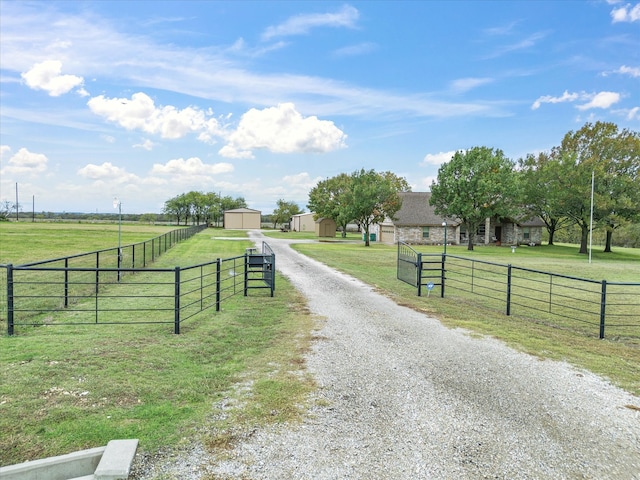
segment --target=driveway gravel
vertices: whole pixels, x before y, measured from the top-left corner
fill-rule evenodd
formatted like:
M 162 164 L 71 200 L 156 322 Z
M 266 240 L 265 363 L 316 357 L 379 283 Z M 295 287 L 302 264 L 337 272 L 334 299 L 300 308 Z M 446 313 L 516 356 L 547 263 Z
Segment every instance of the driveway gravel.
M 197 444 L 187 454 L 159 462 L 138 478 L 233 479 L 579 479 L 640 479 L 640 399 L 615 387 L 598 376 L 574 368 L 565 363 L 541 359 L 518 352 L 493 339 L 443 327 L 438 321 L 406 307 L 401 307 L 363 283 L 293 251 L 287 240 L 266 239 L 276 254 L 276 266 L 308 300 L 310 311 L 324 318 L 306 365 L 320 387 L 304 422 L 296 425 L 279 425 L 256 431 L 224 458 L 214 462 Z M 258 246 L 263 238 L 259 232 L 251 232 Z

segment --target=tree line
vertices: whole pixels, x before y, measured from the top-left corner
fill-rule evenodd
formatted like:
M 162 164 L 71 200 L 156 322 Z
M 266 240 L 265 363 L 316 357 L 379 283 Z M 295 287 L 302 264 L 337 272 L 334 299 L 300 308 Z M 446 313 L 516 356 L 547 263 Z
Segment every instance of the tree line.
M 168 216 L 175 218 L 178 225 L 183 221 L 186 226 L 191 219 L 191 223 L 198 225 L 202 223 L 219 225 L 218 224 L 223 222 L 224 211 L 234 209 L 247 207 L 246 200 L 242 197 L 233 198 L 230 196 L 223 197 L 215 192 L 204 193 L 195 191 L 191 191 L 176 196 L 164 202 L 163 213 Z
M 549 244 L 553 244 L 556 232 L 576 227 L 580 229 L 580 253 L 587 253 L 587 241 L 593 218 L 593 228 L 606 230 L 605 252 L 610 252 L 614 231 L 640 223 L 640 133 L 625 129 L 621 130 L 611 122 L 586 123 L 580 130 L 567 132 L 559 145 L 546 152 L 530 154 L 516 162 L 507 158 L 501 150 L 482 146 L 456 152 L 449 161 L 440 166 L 437 178 L 431 185 L 431 204 L 439 216 L 459 219 L 470 233 L 476 231 L 486 218 L 521 220 L 534 216 L 541 217 L 549 234 Z M 357 222 L 365 233 L 365 241 L 369 245 L 369 226 L 395 216 L 401 205 L 398 192 L 411 190 L 406 180 L 390 172 L 381 173 L 363 169 L 349 174 L 344 173 L 320 182 L 310 191 L 308 208 L 318 216 L 332 218 L 345 235 L 347 223 Z M 473 250 L 473 235 L 469 234 L 468 250 Z M 593 212 L 591 206 L 593 184 Z
M 437 179 L 432 185 L 431 202 L 437 214 L 457 217 L 467 225 L 468 231 L 475 231 L 485 218 L 495 216 L 505 218 L 521 219 L 527 216 L 538 216 L 544 221 L 549 235 L 549 244 L 553 244 L 555 233 L 560 229 L 576 225 L 580 230 L 580 253 L 587 253 L 588 236 L 592 225 L 594 229 L 606 229 L 605 252 L 610 252 L 614 232 L 621 227 L 640 221 L 640 134 L 626 129 L 620 130 L 613 122 L 586 123 L 580 130 L 567 132 L 559 145 L 546 152 L 530 154 L 516 162 L 507 159 L 500 150 L 482 147 L 456 152 L 451 161 L 440 166 Z M 468 249 L 473 249 L 471 237 Z

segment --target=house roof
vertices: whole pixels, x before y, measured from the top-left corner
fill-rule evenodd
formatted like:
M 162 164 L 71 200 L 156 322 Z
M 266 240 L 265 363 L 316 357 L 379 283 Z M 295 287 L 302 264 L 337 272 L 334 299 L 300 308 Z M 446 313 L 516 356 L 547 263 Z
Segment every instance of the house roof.
M 544 227 L 545 225 L 544 221 L 539 217 L 535 216 L 532 217 L 524 219 L 518 219 L 517 222 L 519 226 L 524 227 Z
M 331 222 L 335 223 L 335 221 L 333 219 L 325 217 L 320 217 L 314 222 L 316 223 Z
M 395 215 L 393 222 L 396 226 L 441 226 L 445 219 L 449 225 L 457 225 L 461 222 L 455 219 L 447 218 L 435 214 L 434 207 L 430 205 L 429 201 L 431 196 L 431 192 L 402 192 L 398 194 L 402 200 L 402 205 L 399 211 Z
M 402 227 L 431 226 L 441 226 L 446 219 L 447 224 L 451 226 L 456 226 L 461 224 L 460 220 L 456 218 L 443 217 L 436 214 L 434 207 L 430 205 L 431 192 L 402 192 L 398 194 L 402 200 L 402 205 L 392 222 L 395 226 Z M 522 227 L 541 227 L 545 226 L 544 222 L 537 216 L 514 219 L 503 218 L 503 222 L 512 223 L 516 223 Z M 386 222 L 390 222 L 387 218 Z

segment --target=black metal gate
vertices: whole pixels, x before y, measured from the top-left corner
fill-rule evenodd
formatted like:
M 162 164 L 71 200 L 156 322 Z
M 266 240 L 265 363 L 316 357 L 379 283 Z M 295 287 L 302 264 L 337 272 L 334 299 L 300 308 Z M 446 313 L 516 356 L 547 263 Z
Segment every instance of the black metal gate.
M 419 253 L 405 243 L 399 241 L 398 245 L 397 264 L 397 278 L 417 288 L 419 297 L 422 293 L 422 288 L 425 287 L 430 291 L 436 286 L 440 286 L 441 293 L 441 297 L 444 297 L 445 274 L 445 254 L 425 254 Z
M 248 248 L 246 254 L 245 279 L 245 297 L 250 289 L 259 289 L 266 288 L 270 289 L 271 296 L 273 296 L 275 287 L 275 254 L 271 248 L 266 242 L 262 242 L 261 253 L 258 253 L 256 248 Z

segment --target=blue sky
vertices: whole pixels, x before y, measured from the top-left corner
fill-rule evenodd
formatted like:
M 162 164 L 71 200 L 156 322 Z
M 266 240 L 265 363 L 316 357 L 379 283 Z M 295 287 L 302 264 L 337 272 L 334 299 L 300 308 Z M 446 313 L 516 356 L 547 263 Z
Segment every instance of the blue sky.
M 14 201 L 16 182 L 23 211 L 47 211 L 113 212 L 113 197 L 119 197 L 124 213 L 160 212 L 166 199 L 192 190 L 244 197 L 250 207 L 271 214 L 278 199 L 293 201 L 305 210 L 309 191 L 319 180 L 360 169 L 389 170 L 407 179 L 414 191 L 427 191 L 441 164 L 457 150 L 478 146 L 501 148 L 513 160 L 557 146 L 565 133 L 597 120 L 614 122 L 621 128 L 640 129 L 640 3 L 608 0 L 578 1 L 232 1 L 9 1 L 0 1 L 0 199 Z

